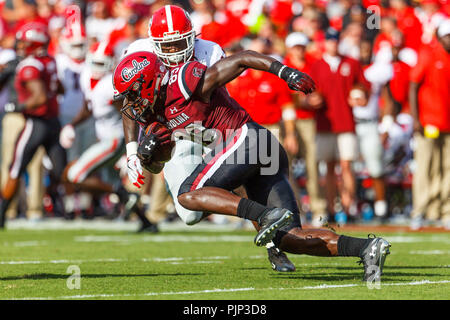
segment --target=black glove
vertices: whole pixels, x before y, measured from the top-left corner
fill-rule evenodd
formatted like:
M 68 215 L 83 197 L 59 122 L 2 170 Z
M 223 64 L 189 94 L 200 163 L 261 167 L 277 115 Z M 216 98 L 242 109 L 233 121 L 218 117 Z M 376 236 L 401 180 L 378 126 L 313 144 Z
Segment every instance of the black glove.
M 9 80 L 15 75 L 17 65 L 18 65 L 20 61 L 17 57 L 16 59 L 9 61 L 4 68 L 0 73 L 0 89 L 4 87 Z
M 152 155 L 159 145 L 159 143 L 158 136 L 152 133 L 152 134 L 147 135 L 143 138 L 138 147 L 138 151 L 137 154 L 139 159 L 144 163 L 145 163 L 149 164 L 151 161 Z
M 315 84 L 311 77 L 307 74 L 286 66 L 277 61 L 276 61 L 271 64 L 269 71 L 270 72 L 278 76 L 282 79 L 287 82 L 288 86 L 291 90 L 300 91 L 304 92 L 305 94 L 309 94 L 315 90 Z

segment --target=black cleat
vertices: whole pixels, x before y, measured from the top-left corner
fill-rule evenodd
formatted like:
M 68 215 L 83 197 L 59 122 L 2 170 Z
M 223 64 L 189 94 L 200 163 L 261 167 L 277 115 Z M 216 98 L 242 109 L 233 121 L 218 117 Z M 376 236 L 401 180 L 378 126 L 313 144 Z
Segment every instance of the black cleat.
M 153 233 L 151 234 L 159 233 L 159 229 L 157 225 L 155 224 L 152 224 L 148 225 L 142 225 L 137 231 L 137 233 Z
M 0 204 L 0 229 L 4 229 L 6 221 L 6 212 L 9 206 L 10 201 L 6 200 L 3 199 Z
M 293 217 L 293 213 L 287 209 L 275 208 L 269 211 L 258 219 L 258 223 L 261 228 L 255 238 L 254 243 L 258 246 L 264 246 L 272 240 L 278 230 L 286 225 L 292 221 Z
M 280 272 L 294 272 L 296 269 L 294 265 L 288 258 L 285 253 L 281 251 L 278 248 L 274 247 L 270 247 L 272 248 L 267 248 L 268 254 L 268 258 L 271 264 L 273 270 Z
M 391 246 L 387 241 L 382 238 L 377 237 L 376 238 L 374 234 L 372 239 L 361 251 L 360 255 L 361 259 L 359 263 L 363 263 L 364 267 L 364 272 L 363 281 L 374 280 L 380 280 L 382 274 L 382 270 L 385 262 L 386 256 L 391 253 L 389 249 Z
M 4 229 L 5 225 L 6 217 L 6 210 L 3 210 L 3 208 L 0 208 L 0 229 Z
M 137 205 L 139 200 L 139 195 L 134 193 L 130 193 L 126 195 L 128 196 L 124 206 L 124 214 L 125 220 L 129 220 L 128 219 L 132 211 L 137 209 Z

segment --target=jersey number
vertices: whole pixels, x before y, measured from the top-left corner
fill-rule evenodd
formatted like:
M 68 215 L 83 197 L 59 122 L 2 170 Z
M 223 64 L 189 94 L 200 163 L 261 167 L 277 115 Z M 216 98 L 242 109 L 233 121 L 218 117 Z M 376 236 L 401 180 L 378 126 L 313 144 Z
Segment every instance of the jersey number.
M 178 74 L 179 68 L 180 67 L 177 67 L 173 69 L 172 68 L 171 73 L 169 81 L 169 85 L 170 85 L 177 81 Z

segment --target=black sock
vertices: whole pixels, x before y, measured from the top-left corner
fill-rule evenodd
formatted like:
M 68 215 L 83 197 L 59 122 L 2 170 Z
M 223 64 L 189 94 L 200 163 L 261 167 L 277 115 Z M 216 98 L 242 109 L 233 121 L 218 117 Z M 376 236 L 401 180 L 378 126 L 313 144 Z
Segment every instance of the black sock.
M 337 248 L 338 246 L 338 256 L 350 256 L 359 257 L 361 251 L 365 246 L 371 239 L 365 239 L 350 237 L 342 235 L 338 238 Z
M 246 219 L 253 221 L 258 221 L 259 217 L 260 217 L 265 213 L 270 210 L 270 209 L 254 201 L 244 198 L 242 198 L 239 203 L 238 205 L 237 216 Z
M 0 210 L 0 228 L 2 228 L 5 226 L 6 216 L 6 212 L 10 204 L 11 200 L 3 199 L 1 199 Z
M 153 225 L 148 219 L 145 215 L 144 212 L 143 213 L 139 207 L 135 212 L 142 224 L 142 225 L 144 228 Z

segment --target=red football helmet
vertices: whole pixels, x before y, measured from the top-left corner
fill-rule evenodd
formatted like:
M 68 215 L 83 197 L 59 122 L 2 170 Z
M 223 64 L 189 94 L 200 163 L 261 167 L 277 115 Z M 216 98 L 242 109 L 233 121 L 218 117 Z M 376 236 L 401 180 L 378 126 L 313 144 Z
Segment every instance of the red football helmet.
M 173 5 L 166 5 L 155 12 L 149 22 L 149 36 L 154 48 L 155 52 L 165 65 L 169 67 L 173 67 L 190 60 L 194 53 L 194 49 L 195 33 L 188 13 L 181 8 Z M 169 52 L 171 47 L 177 47 L 177 52 Z
M 163 82 L 167 82 L 168 72 L 163 64 L 154 53 L 146 51 L 138 51 L 130 54 L 124 57 L 119 63 L 114 71 L 113 82 L 115 92 L 114 94 L 116 99 L 120 97 L 127 99 L 127 103 L 121 110 L 126 116 L 142 125 L 146 125 L 146 116 L 153 108 L 157 100 L 160 89 Z
M 33 54 L 38 54 L 43 53 L 50 39 L 47 29 L 47 25 L 37 22 L 31 22 L 22 26 L 16 33 L 17 49 L 23 51 L 26 56 Z
M 107 41 L 100 42 L 94 43 L 91 47 L 87 56 L 87 62 L 91 70 L 91 77 L 94 79 L 100 79 L 107 73 L 112 71 L 114 62 L 114 53 L 112 48 Z
M 73 59 L 81 61 L 85 58 L 87 51 L 87 39 L 85 30 L 81 20 L 81 14 L 80 9 L 77 5 L 72 5 L 66 8 L 66 25 L 61 35 L 60 44 L 63 52 Z

